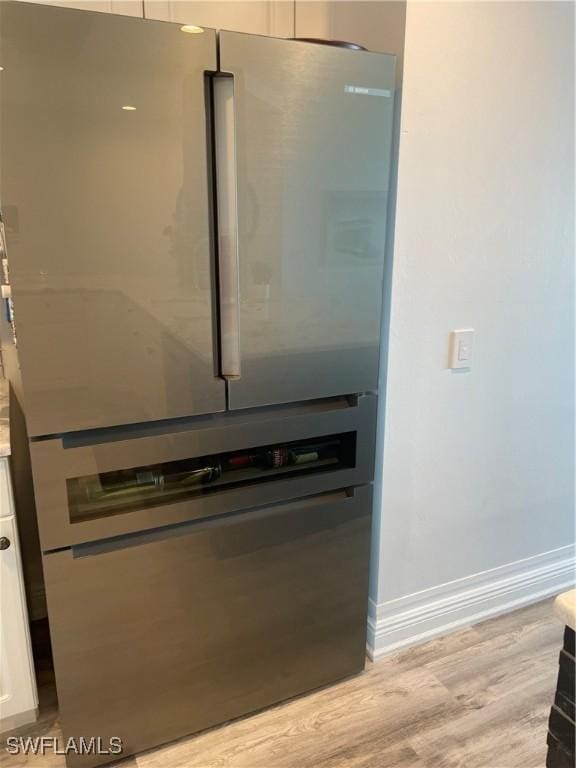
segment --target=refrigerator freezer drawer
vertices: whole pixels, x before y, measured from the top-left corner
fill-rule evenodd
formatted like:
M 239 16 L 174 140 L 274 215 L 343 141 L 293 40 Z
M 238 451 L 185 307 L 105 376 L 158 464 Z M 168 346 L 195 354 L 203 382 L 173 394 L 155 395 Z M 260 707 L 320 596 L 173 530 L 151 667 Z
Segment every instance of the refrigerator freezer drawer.
M 351 399 L 345 398 L 203 417 L 162 425 L 145 425 L 31 442 L 31 453 L 41 545 L 44 551 L 197 519 L 226 514 L 372 481 L 377 398 L 369 395 Z
M 234 718 L 355 673 L 364 668 L 372 487 L 328 493 L 214 520 L 181 525 L 44 555 L 51 632 L 64 737 L 120 737 L 127 755 Z M 107 761 L 105 757 L 70 758 L 70 764 L 92 765 Z

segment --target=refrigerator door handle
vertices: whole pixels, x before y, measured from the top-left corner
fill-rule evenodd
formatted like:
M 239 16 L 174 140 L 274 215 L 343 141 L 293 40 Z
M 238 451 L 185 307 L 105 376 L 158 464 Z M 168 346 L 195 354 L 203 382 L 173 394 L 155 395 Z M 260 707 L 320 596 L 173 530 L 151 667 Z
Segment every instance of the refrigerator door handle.
M 216 193 L 218 230 L 218 264 L 220 299 L 220 354 L 221 376 L 226 379 L 239 379 L 241 374 L 240 357 L 239 296 L 238 216 L 234 95 L 234 82 L 232 76 L 224 75 L 213 78 L 214 130 L 215 137 Z

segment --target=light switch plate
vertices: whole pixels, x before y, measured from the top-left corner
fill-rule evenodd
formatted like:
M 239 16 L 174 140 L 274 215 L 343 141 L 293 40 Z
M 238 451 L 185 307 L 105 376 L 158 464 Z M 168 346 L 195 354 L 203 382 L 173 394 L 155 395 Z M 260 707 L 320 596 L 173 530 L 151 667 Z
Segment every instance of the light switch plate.
M 452 369 L 466 369 L 471 368 L 472 363 L 474 340 L 474 329 L 468 328 L 466 329 L 458 329 L 451 332 L 450 339 L 449 366 Z

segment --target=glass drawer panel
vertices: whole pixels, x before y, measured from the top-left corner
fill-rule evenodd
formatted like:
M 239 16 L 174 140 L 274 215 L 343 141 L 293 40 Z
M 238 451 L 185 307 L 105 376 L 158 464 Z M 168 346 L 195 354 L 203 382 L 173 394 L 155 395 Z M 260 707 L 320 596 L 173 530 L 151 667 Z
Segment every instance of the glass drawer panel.
M 67 480 L 67 486 L 70 520 L 74 522 L 175 502 L 225 489 L 301 475 L 355 466 L 356 432 L 345 433 L 236 451 L 87 475 Z

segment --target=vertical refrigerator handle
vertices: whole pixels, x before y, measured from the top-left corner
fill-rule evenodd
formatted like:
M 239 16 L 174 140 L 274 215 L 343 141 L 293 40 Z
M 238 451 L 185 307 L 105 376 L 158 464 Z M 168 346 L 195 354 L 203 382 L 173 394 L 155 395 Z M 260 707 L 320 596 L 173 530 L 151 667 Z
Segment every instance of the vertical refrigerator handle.
M 213 80 L 216 181 L 216 193 L 218 232 L 218 263 L 220 302 L 220 351 L 221 375 L 227 379 L 240 379 L 239 269 L 237 187 L 235 129 L 234 98 L 234 82 L 232 76 L 216 76 Z

